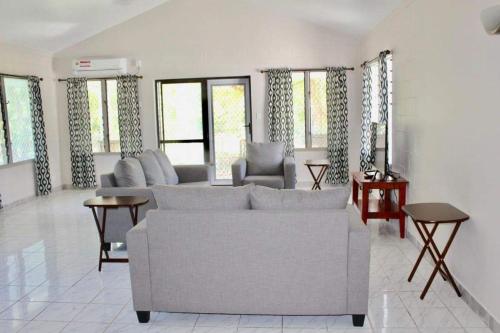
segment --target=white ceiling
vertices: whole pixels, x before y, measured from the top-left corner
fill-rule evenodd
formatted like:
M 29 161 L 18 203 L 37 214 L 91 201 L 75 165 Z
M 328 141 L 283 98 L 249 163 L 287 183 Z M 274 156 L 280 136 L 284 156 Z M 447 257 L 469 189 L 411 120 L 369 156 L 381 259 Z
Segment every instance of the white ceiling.
M 108 28 L 125 21 L 169 0 L 0 0 L 0 41 L 24 46 L 45 51 L 54 52 L 75 44 L 96 34 Z
M 116 25 L 170 0 L 0 0 L 0 42 L 4 42 L 22 45 L 36 49 L 53 52 L 66 48 L 92 36 L 112 26 Z M 370 30 L 400 4 L 404 0 L 230 0 L 234 1 L 245 1 L 259 6 L 266 10 L 271 10 L 311 22 L 331 29 L 356 35 L 362 35 Z

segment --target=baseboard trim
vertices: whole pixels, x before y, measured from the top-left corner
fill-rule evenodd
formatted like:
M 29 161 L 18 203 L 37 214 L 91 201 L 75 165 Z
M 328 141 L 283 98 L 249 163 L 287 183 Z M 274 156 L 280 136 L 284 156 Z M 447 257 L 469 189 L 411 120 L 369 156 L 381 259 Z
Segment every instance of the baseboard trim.
M 462 283 L 455 278 L 455 282 L 456 282 L 459 289 L 462 294 L 462 299 L 485 323 L 494 333 L 500 333 L 500 322 L 495 319 L 492 314 L 488 312 L 486 308 L 478 302 L 476 298 L 464 287 Z M 407 231 L 406 235 L 408 240 L 413 244 L 420 250 L 422 249 L 422 245 L 416 237 L 411 233 Z
M 2 210 L 7 210 L 12 208 L 37 199 L 40 198 L 44 197 L 42 196 L 38 196 L 34 195 L 28 197 L 17 200 L 3 206 Z M 60 191 L 64 189 L 64 187 L 63 185 L 53 188 L 51 194 Z

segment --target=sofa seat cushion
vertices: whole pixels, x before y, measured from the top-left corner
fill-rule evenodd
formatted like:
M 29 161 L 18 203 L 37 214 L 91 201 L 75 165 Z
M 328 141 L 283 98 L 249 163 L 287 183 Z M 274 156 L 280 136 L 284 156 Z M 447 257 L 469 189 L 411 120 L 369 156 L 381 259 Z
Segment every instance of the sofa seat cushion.
M 153 151 L 153 152 L 162 170 L 166 183 L 166 184 L 171 185 L 177 185 L 179 182 L 179 178 L 176 171 L 170 161 L 168 157 L 162 150 L 158 149 L 157 149 Z
M 279 143 L 247 143 L 246 148 L 247 171 L 247 175 L 251 176 L 260 175 L 283 175 L 284 145 L 284 143 L 277 142 Z
M 114 176 L 117 186 L 122 187 L 146 187 L 146 179 L 141 164 L 138 159 L 132 158 L 125 158 L 117 162 L 114 169 Z
M 149 186 L 166 184 L 166 180 L 160 165 L 152 150 L 147 150 L 137 157 L 140 162 L 142 166 L 146 180 L 146 184 Z
M 251 208 L 250 203 L 250 191 L 253 185 L 238 187 L 217 187 L 183 186 L 157 185 L 152 188 L 155 199 L 159 209 L 174 210 L 247 210 Z
M 349 184 L 344 186 L 318 191 L 302 190 L 278 190 L 266 188 L 267 187 L 257 186 L 252 190 L 250 194 L 252 209 L 263 210 L 316 209 L 346 209 L 347 203 L 351 192 Z
M 277 189 L 283 189 L 284 187 L 284 177 L 282 176 L 266 176 L 261 175 L 257 176 L 249 176 L 245 177 L 242 181 L 244 185 L 251 184 L 252 184 L 269 187 Z
M 180 183 L 176 186 L 187 187 L 206 187 L 210 186 L 210 182 L 208 181 L 199 181 L 201 182 L 196 182 Z

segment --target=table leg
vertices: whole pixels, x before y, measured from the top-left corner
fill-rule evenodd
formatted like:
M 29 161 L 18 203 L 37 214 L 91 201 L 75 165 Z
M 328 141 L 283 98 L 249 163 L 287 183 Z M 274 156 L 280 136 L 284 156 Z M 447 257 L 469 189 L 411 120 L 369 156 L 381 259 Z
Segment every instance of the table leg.
M 137 222 L 138 216 L 138 206 L 132 207 L 131 205 L 129 208 L 130 215 L 132 220 L 133 226 L 136 226 L 138 221 Z
M 435 224 L 430 233 L 430 238 L 425 236 L 420 227 L 418 223 L 414 221 L 415 226 L 421 237 L 424 242 L 424 244 L 410 275 L 408 279 L 410 283 L 414 276 L 426 251 L 428 250 L 435 264 L 437 265 L 437 261 L 433 253 L 430 248 L 430 243 L 433 236 L 436 231 L 438 224 Z M 442 276 L 445 281 L 446 279 L 446 273 L 441 270 L 440 269 L 441 276 Z
M 367 221 L 369 204 L 369 191 L 370 189 L 365 184 L 362 189 L 362 206 L 361 213 L 362 211 L 361 218 L 366 225 Z
M 319 185 L 318 179 L 315 175 L 311 166 L 309 165 L 307 165 L 307 169 L 308 168 L 311 175 L 314 181 L 314 183 L 311 189 L 312 190 L 317 190 L 315 189 L 321 190 L 320 183 Z
M 318 186 L 320 185 L 328 169 L 328 166 L 321 166 L 320 172 L 317 178 L 318 182 Z M 320 186 L 319 189 L 321 190 Z
M 95 207 L 91 207 L 94 218 L 98 232 L 100 240 L 99 261 L 98 270 L 101 271 L 103 259 L 102 256 L 104 251 L 105 256 L 109 261 L 109 256 L 108 252 L 105 247 L 104 240 L 105 227 L 107 214 L 107 209 L 103 207 L 103 210 L 102 227 L 99 221 L 98 215 L 96 211 Z
M 434 241 L 425 225 L 423 225 L 424 231 L 429 238 L 430 236 L 430 243 L 437 255 L 438 261 L 434 270 L 431 275 L 430 279 L 424 289 L 420 298 L 423 299 L 429 288 L 438 270 L 440 270 L 442 265 L 446 273 L 449 281 L 453 287 L 458 296 L 461 297 L 461 294 L 444 260 L 447 253 L 456 235 L 461 224 L 461 222 L 456 222 L 455 226 L 445 247 L 442 253 L 440 253 L 439 249 Z
M 406 185 L 404 185 L 399 187 L 399 192 L 398 190 L 399 198 L 398 206 L 399 218 L 400 237 L 401 239 L 405 238 L 405 222 L 406 216 L 404 212 L 403 213 L 402 208 L 406 203 Z
M 353 183 L 352 197 L 353 205 L 355 205 L 359 207 L 358 205 L 359 189 L 359 185 L 355 179 L 353 179 Z

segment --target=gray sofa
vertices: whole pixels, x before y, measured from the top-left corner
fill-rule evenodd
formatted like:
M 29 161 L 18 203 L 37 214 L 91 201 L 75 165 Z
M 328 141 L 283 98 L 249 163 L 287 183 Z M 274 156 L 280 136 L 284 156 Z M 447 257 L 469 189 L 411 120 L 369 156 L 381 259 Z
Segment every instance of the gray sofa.
M 96 190 L 96 196 L 140 196 L 147 197 L 150 201 L 145 205 L 140 207 L 138 211 L 138 221 L 144 219 L 146 212 L 151 209 L 156 209 L 157 205 L 151 189 L 152 184 L 142 183 L 140 179 L 137 184 L 133 182 L 128 184 L 133 186 L 120 186 L 114 173 L 110 173 L 101 175 L 101 188 Z M 112 242 L 126 243 L 126 234 L 133 226 L 128 208 L 121 208 L 119 209 L 108 210 L 105 234 L 105 240 L 106 246 L 108 250 Z M 210 167 L 207 165 L 177 165 L 172 167 L 178 179 L 176 186 L 208 186 L 210 183 Z M 131 159 L 126 159 L 118 162 L 118 164 L 123 164 L 130 163 Z M 102 214 L 101 209 L 98 214 Z M 131 178 L 129 174 L 128 178 Z
M 247 143 L 246 148 L 246 158 L 239 159 L 232 164 L 232 174 L 233 186 L 240 186 L 250 184 L 259 185 L 279 189 L 294 189 L 296 184 L 296 169 L 294 157 L 285 157 L 284 152 L 284 143 Z
M 354 326 L 362 326 L 368 306 L 370 242 L 369 231 L 362 222 L 358 212 L 351 205 L 346 206 L 348 195 L 341 194 L 344 209 L 335 209 L 338 193 L 323 191 L 273 190 L 250 186 L 228 188 L 190 189 L 153 187 L 153 192 L 160 208 L 147 211 L 147 218 L 127 233 L 128 250 L 134 308 L 140 322 L 147 322 L 151 311 L 201 313 L 280 315 L 353 315 Z M 189 203 L 196 202 L 196 208 Z M 293 204 L 297 209 L 290 209 Z

